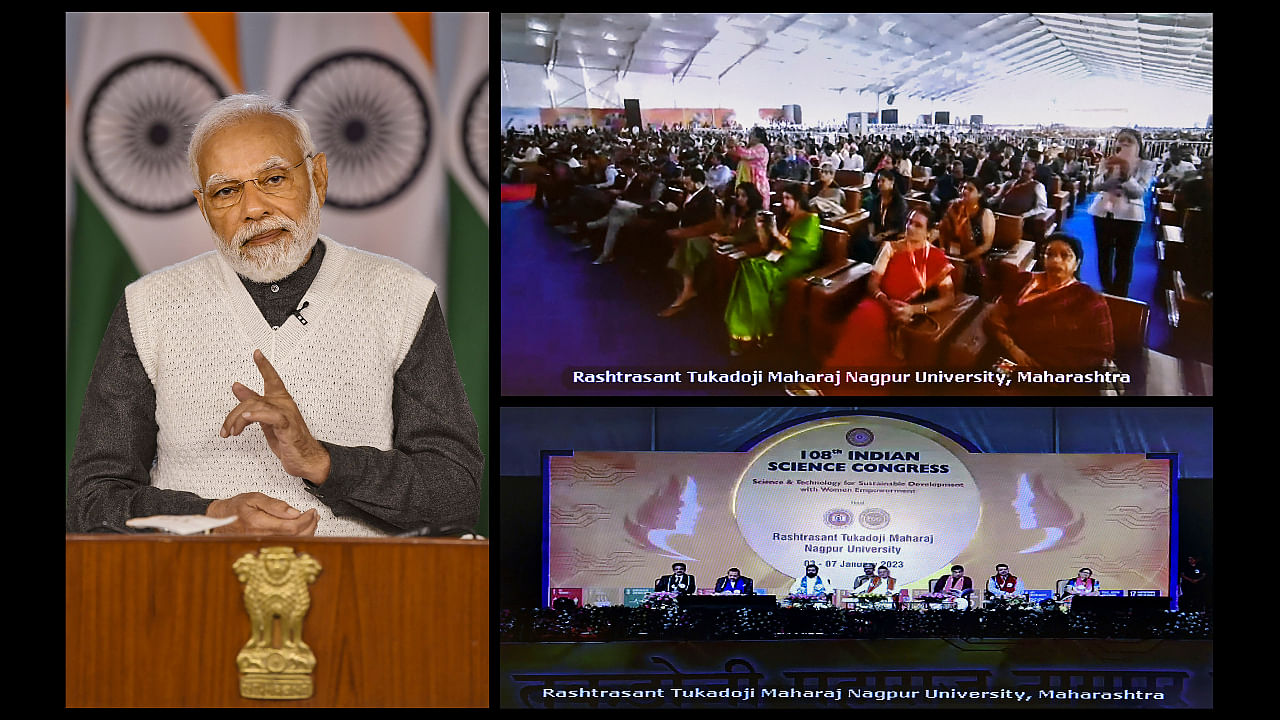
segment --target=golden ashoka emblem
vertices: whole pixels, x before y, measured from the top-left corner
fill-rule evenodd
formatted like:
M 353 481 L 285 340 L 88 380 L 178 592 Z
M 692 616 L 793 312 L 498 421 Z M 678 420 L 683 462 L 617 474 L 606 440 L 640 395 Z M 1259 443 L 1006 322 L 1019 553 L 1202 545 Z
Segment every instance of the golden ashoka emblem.
M 319 563 L 307 553 L 297 554 L 290 547 L 268 547 L 261 550 L 258 555 L 246 554 L 233 563 L 233 570 L 244 585 L 244 604 L 251 621 L 251 637 L 237 655 L 236 661 L 240 674 L 240 688 L 243 697 L 255 699 L 307 699 L 314 693 L 311 673 L 317 661 L 311 649 L 302 639 L 302 621 L 310 606 L 309 587 L 321 570 Z

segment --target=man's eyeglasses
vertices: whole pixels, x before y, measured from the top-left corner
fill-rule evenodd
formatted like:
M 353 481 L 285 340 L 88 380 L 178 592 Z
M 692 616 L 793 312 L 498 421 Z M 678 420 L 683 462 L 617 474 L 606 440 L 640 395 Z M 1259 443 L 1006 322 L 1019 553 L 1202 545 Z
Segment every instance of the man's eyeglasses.
M 274 196 L 289 197 L 297 190 L 293 171 L 314 156 L 308 154 L 302 161 L 288 168 L 275 168 L 264 171 L 258 177 L 240 181 L 229 181 L 219 182 L 202 191 L 210 205 L 217 210 L 231 207 L 239 203 L 243 195 L 244 184 L 254 182 L 261 192 Z

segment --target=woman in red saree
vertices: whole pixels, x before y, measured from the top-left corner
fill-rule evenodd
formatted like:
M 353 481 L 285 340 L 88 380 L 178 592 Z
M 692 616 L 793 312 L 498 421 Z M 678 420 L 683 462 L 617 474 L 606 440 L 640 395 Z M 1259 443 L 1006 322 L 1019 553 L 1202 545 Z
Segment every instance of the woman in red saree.
M 952 266 L 944 251 L 929 243 L 927 214 L 913 210 L 907 217 L 905 240 L 884 242 L 868 280 L 867 295 L 847 317 L 833 351 L 823 365 L 826 372 L 860 369 L 876 370 L 903 366 L 904 362 L 898 337 L 899 328 L 917 316 L 946 309 L 956 302 L 951 276 Z M 851 392 L 864 393 L 863 389 L 843 383 L 837 387 L 823 388 L 827 392 L 837 394 L 847 386 Z
M 987 317 L 987 330 L 1007 356 L 1022 369 L 1044 369 L 1058 371 L 1087 371 L 1099 369 L 1114 353 L 1114 339 L 1111 318 L 1105 299 L 1098 293 L 1078 280 L 1079 267 L 1083 259 L 1083 250 L 1079 240 L 1063 233 L 1055 233 L 1048 238 L 1044 249 L 1044 273 L 1020 273 L 1001 296 Z

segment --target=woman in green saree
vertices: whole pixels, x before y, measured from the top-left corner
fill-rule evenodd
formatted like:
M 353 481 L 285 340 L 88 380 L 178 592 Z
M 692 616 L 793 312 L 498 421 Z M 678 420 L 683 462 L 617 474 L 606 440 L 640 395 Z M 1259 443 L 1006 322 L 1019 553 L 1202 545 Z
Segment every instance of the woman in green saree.
M 810 211 L 805 188 L 800 182 L 785 185 L 781 193 L 781 202 L 789 220 L 780 230 L 772 213 L 758 215 L 757 228 L 761 241 L 772 249 L 766 256 L 743 259 L 734 279 L 724 317 L 730 338 L 730 355 L 737 356 L 748 346 L 761 344 L 773 336 L 777 319 L 785 300 L 788 281 L 815 267 L 819 263 L 822 235 L 818 216 Z

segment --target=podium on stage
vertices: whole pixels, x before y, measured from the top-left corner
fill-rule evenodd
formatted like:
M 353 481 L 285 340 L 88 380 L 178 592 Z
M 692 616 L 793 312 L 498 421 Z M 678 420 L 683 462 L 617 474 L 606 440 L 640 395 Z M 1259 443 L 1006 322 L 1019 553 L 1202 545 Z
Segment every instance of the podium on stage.
M 308 538 L 144 535 L 66 535 L 66 704 L 70 707 L 485 707 L 489 705 L 489 545 L 487 541 L 421 538 Z M 237 658 L 254 634 L 245 601 L 246 590 L 232 566 L 243 557 L 282 546 L 320 565 L 309 585 L 309 605 L 302 623 L 301 640 L 314 656 L 309 699 L 265 700 L 243 698 Z M 280 631 L 277 627 L 270 645 L 280 646 Z

